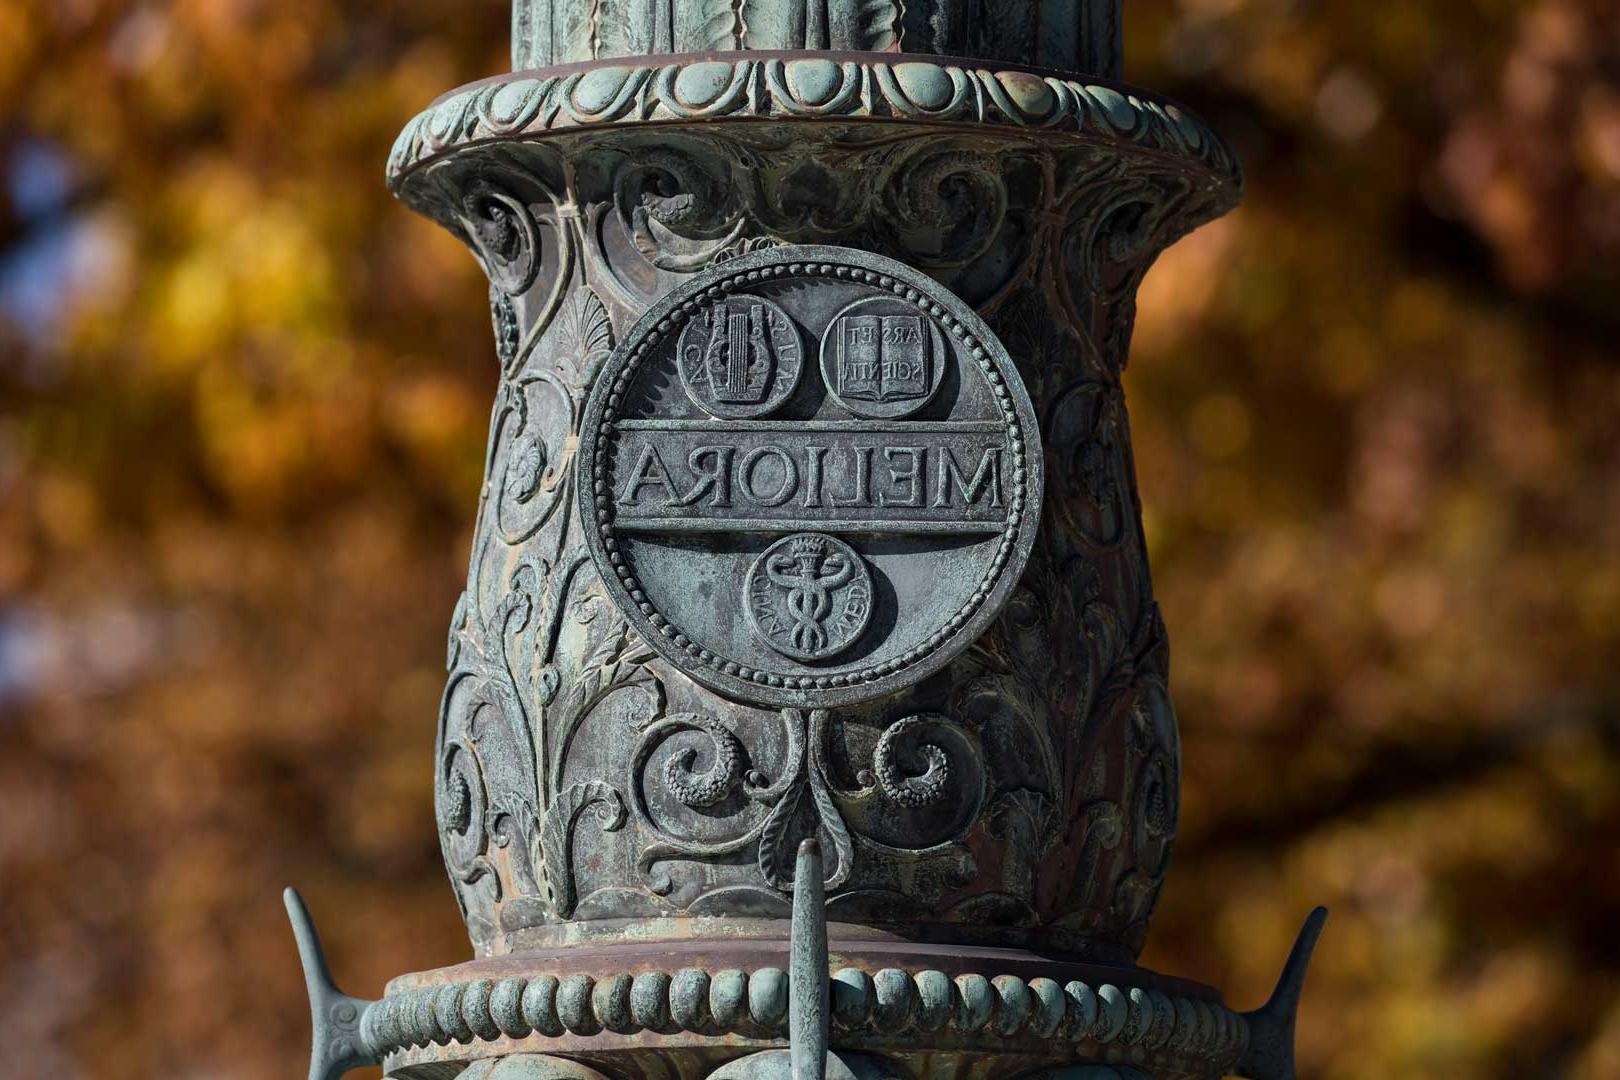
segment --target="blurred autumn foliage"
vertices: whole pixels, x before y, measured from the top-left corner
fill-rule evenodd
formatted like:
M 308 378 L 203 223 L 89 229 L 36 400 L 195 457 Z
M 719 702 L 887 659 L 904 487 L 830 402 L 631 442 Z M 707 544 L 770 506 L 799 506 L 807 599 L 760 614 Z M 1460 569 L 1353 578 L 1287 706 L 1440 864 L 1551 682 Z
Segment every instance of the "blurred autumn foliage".
M 1157 587 L 1172 634 L 1185 760 L 1182 838 L 1145 963 L 1221 985 L 1239 1008 L 1261 1001 L 1302 915 L 1317 901 L 1334 910 L 1311 980 L 1300 1035 L 1304 1075 L 1327 1078 L 1620 1077 L 1620 9 L 1610 0 L 1422 0 L 1380 5 L 1272 0 L 1128 0 L 1127 76 L 1189 102 L 1234 142 L 1250 177 L 1246 207 L 1176 246 L 1147 279 L 1128 386 Z M 431 811 L 431 749 L 446 623 L 462 580 L 494 374 L 480 272 L 453 239 L 390 201 L 380 176 L 393 135 L 431 97 L 506 66 L 507 6 L 498 0 L 177 0 L 173 3 L 0 0 L 0 1021 L 7 1077 L 282 1078 L 301 1074 L 309 1021 L 277 890 L 296 881 L 311 899 L 344 985 L 371 996 L 390 975 L 463 960 L 470 952 L 440 866 Z

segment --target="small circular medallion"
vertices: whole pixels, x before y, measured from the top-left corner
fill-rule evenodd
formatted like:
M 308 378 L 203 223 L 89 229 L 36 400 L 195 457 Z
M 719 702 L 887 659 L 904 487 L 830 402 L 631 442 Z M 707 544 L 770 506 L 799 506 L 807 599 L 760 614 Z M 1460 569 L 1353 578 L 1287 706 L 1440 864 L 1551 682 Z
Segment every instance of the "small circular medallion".
M 729 295 L 708 304 L 684 326 L 678 341 L 680 379 L 688 394 L 708 415 L 725 419 L 746 419 L 767 415 L 782 405 L 797 387 L 803 365 L 802 348 L 798 331 L 789 317 L 778 305 L 755 295 Z
M 946 350 L 944 338 L 937 325 L 914 304 L 900 297 L 878 296 L 857 301 L 835 314 L 823 335 L 820 353 L 821 370 L 829 393 L 842 406 L 859 417 L 893 419 L 911 415 L 926 405 L 940 386 Z
M 824 534 L 804 533 L 788 536 L 771 545 L 754 563 L 747 576 L 745 602 L 751 625 L 764 643 L 778 653 L 805 662 L 823 661 L 845 650 L 861 636 L 871 618 L 873 595 L 872 580 L 864 561 L 848 544 Z

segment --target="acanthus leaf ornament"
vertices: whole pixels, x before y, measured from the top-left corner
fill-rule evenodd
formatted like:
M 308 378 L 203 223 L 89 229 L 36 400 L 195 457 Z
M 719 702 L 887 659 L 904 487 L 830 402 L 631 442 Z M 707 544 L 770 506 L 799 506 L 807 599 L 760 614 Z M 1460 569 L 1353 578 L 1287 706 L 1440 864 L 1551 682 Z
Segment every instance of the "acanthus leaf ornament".
M 623 826 L 625 819 L 623 800 L 614 788 L 600 780 L 574 784 L 564 789 L 548 808 L 546 820 L 539 844 L 546 880 L 556 914 L 565 917 L 573 913 L 576 897 L 572 863 L 572 836 L 580 815 L 588 811 L 595 812 L 603 831 L 615 831 Z

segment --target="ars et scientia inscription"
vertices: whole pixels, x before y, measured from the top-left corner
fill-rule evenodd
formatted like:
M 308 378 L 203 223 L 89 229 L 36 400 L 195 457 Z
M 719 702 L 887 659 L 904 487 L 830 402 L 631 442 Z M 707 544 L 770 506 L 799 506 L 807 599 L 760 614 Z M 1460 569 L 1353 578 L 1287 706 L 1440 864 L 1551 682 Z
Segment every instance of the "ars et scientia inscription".
M 948 662 L 995 616 L 1024 568 L 1038 520 L 1042 477 L 1034 412 L 1006 352 L 972 311 L 936 283 L 891 260 L 840 248 L 792 247 L 746 255 L 692 278 L 644 316 L 607 363 L 586 407 L 578 468 L 593 555 L 610 594 L 650 645 L 692 678 L 729 697 L 769 705 L 828 706 L 873 698 L 913 683 Z

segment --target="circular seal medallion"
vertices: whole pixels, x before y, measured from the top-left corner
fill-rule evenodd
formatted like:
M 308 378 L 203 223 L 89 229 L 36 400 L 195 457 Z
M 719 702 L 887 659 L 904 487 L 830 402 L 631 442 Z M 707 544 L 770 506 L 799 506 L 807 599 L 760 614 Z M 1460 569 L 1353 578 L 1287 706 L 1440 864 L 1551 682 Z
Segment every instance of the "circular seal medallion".
M 802 366 L 802 351 L 798 331 L 782 308 L 759 296 L 737 296 L 705 307 L 700 316 L 687 322 L 678 338 L 680 376 L 688 395 L 708 414 L 717 418 L 742 419 L 767 415 L 783 404 L 797 386 Z
M 576 468 L 588 542 L 606 591 L 640 635 L 671 664 L 708 688 L 736 700 L 777 707 L 828 707 L 883 697 L 936 672 L 971 643 L 997 614 L 1023 572 L 1038 524 L 1042 489 L 1041 450 L 1033 408 L 1007 352 L 970 308 L 930 278 L 889 259 L 843 248 L 802 246 L 756 251 L 694 275 L 646 313 L 607 360 L 585 406 Z M 800 341 L 821 341 L 821 363 L 804 378 Z
M 824 534 L 799 533 L 775 542 L 760 555 L 748 573 L 745 592 L 746 611 L 755 630 L 769 647 L 784 655 L 802 661 L 817 661 L 832 657 L 852 644 L 866 629 L 872 612 L 872 580 L 863 560 L 849 545 Z
M 839 312 L 828 325 L 821 342 L 821 368 L 828 391 L 838 403 L 856 415 L 874 418 L 896 418 L 910 415 L 924 406 L 939 387 L 944 366 L 945 344 L 939 326 L 921 314 L 914 305 L 893 296 L 879 296 L 860 300 Z

